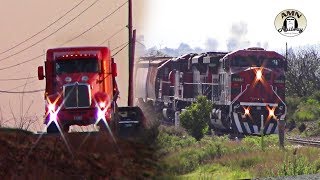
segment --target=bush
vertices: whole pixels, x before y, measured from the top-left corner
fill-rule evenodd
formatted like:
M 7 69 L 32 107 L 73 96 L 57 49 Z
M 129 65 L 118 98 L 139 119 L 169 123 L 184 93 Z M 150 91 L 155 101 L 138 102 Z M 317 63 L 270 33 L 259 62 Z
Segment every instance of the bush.
M 196 141 L 193 137 L 189 136 L 184 132 L 180 129 L 176 129 L 173 127 L 166 127 L 160 126 L 159 130 L 159 134 L 157 138 L 157 145 L 160 150 L 159 151 L 159 155 L 161 156 L 179 149 L 185 147 L 190 146 L 190 145 L 195 143 Z
M 275 134 L 273 135 L 268 135 L 263 137 L 263 143 L 262 145 L 261 142 L 262 137 L 254 136 L 247 136 L 247 137 L 243 139 L 244 144 L 249 146 L 253 148 L 259 148 L 263 149 L 267 147 L 268 147 L 277 146 L 279 142 L 278 137 L 279 136 Z M 264 147 L 265 145 L 266 147 Z
M 303 101 L 303 98 L 297 97 L 286 97 L 287 113 L 287 119 L 292 120 L 293 116 L 293 115 L 297 109 L 299 104 Z
M 210 101 L 209 102 L 205 96 L 197 96 L 197 101 L 190 106 L 185 111 L 180 114 L 180 120 L 182 127 L 184 127 L 190 135 L 194 137 L 195 139 L 200 140 L 204 135 L 208 129 L 208 126 L 210 118 L 210 113 L 212 109 L 212 104 Z
M 293 176 L 307 174 L 312 174 L 316 173 L 316 166 L 309 162 L 307 158 L 303 156 L 298 156 L 294 155 L 291 157 L 293 158 L 283 162 L 283 163 L 280 168 L 279 166 L 278 176 Z
M 294 114 L 295 119 L 298 121 L 307 121 L 318 120 L 318 119 L 320 115 L 320 102 L 315 99 L 309 98 L 307 101 L 303 102 L 300 103 L 297 108 L 296 112 Z
M 173 174 L 177 173 L 178 174 L 183 174 L 188 173 L 195 170 L 196 169 L 200 166 L 207 163 L 211 160 L 215 158 L 219 158 L 227 153 L 228 153 L 229 150 L 222 144 L 214 142 L 204 145 L 199 145 L 203 143 L 201 141 L 197 141 L 197 142 L 176 152 L 174 152 L 165 157 L 162 169 L 165 173 Z

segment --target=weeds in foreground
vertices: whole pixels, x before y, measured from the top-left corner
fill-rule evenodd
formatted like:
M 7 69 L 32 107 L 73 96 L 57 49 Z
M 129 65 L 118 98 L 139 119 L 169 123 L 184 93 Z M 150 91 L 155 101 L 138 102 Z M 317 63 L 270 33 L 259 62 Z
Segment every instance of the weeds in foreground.
M 305 147 L 299 149 L 299 152 L 292 149 L 292 146 L 286 146 L 287 149 L 279 149 L 277 135 L 273 135 L 261 137 L 252 136 L 244 138 L 242 141 L 231 141 L 224 137 L 214 137 L 206 136 L 199 141 L 192 140 L 187 136 L 177 136 L 172 132 L 169 134 L 164 131 L 160 131 L 157 142 L 161 142 L 159 151 L 166 151 L 160 155 L 161 163 L 161 170 L 163 174 L 181 177 L 187 177 L 193 179 L 207 179 L 212 176 L 219 177 L 219 173 L 223 172 L 231 178 L 245 178 L 277 176 L 311 174 L 320 171 L 320 160 L 317 160 L 320 154 L 320 150 L 316 148 Z
M 281 163 L 279 167 L 278 165 L 278 171 L 277 175 L 280 176 L 291 176 L 307 174 L 313 174 L 317 172 L 316 166 L 311 162 L 304 156 L 296 154 L 298 149 L 294 149 L 292 155 L 286 155 L 286 157 L 282 164 Z

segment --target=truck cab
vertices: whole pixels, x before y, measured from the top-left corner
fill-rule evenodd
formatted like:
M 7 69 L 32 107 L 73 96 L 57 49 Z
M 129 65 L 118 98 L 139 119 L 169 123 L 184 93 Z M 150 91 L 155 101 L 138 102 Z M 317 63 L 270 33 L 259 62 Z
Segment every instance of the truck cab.
M 64 47 L 60 48 L 48 49 L 46 53 L 46 60 L 44 66 L 38 66 L 38 76 L 39 80 L 45 79 L 46 83 L 44 98 L 45 100 L 45 113 L 44 124 L 47 124 L 47 133 L 56 132 L 60 129 L 68 133 L 70 125 L 76 125 L 85 126 L 97 123 L 102 116 L 109 124 L 112 124 L 112 118 L 116 104 L 117 97 L 119 93 L 115 78 L 117 75 L 117 69 L 116 65 L 111 57 L 109 48 L 105 47 Z

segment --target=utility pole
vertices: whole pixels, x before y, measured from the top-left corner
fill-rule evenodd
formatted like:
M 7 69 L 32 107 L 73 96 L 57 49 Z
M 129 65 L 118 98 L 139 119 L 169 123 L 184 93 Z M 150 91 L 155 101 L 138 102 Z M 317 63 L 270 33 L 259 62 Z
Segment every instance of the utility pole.
M 280 148 L 284 148 L 285 132 L 285 119 L 281 119 L 281 117 L 278 122 L 279 138 L 279 144 Z M 286 44 L 286 53 L 285 51 L 286 55 L 285 60 L 287 64 L 287 58 L 288 54 L 287 47 L 287 41 Z
M 128 106 L 133 106 L 133 71 L 134 59 L 133 52 L 134 48 L 133 46 L 133 42 L 132 19 L 132 0 L 128 0 L 128 38 L 129 42 L 128 46 L 129 51 L 128 55 L 129 61 L 128 65 L 129 69 L 129 73 L 128 94 Z

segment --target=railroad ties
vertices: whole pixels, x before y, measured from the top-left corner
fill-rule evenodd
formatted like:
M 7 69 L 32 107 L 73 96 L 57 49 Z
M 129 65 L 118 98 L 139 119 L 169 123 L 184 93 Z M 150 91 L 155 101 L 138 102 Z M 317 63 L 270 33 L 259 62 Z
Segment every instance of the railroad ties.
M 302 145 L 305 146 L 310 146 L 319 147 L 320 149 L 320 141 L 310 140 L 303 139 L 291 138 L 286 138 L 288 142 L 289 142 Z

